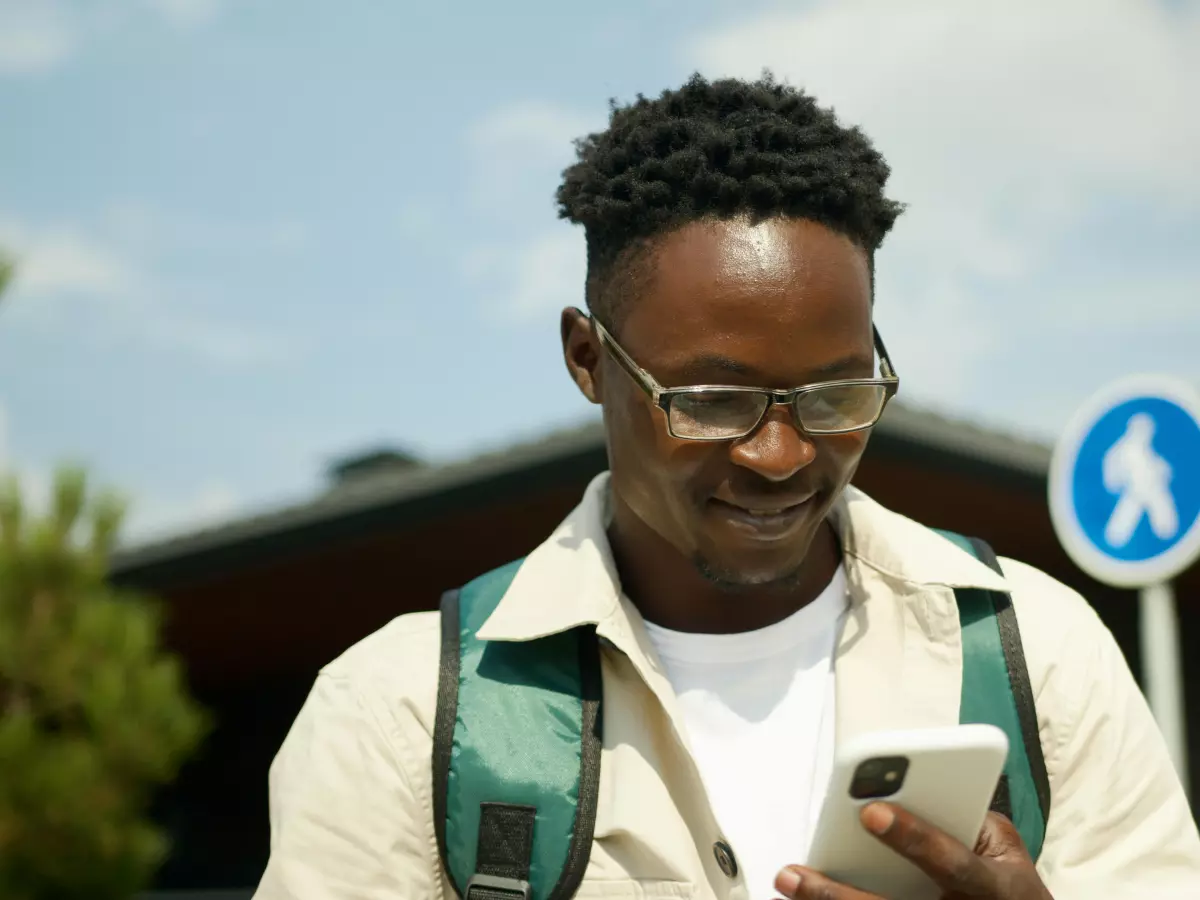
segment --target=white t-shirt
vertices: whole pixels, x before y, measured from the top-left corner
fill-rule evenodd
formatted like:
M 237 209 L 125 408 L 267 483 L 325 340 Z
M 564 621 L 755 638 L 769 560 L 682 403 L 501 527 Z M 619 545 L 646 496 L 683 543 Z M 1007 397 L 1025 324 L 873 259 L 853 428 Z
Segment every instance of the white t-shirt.
M 840 566 L 827 588 L 812 602 L 783 621 L 756 631 L 736 634 L 691 634 L 669 630 L 647 623 L 648 632 L 678 697 L 687 735 L 716 816 L 746 880 L 751 900 L 766 900 L 779 896 L 773 887 L 775 876 L 784 865 L 805 862 L 813 828 L 831 777 L 834 742 L 834 684 L 832 660 L 840 622 L 847 607 L 847 581 Z

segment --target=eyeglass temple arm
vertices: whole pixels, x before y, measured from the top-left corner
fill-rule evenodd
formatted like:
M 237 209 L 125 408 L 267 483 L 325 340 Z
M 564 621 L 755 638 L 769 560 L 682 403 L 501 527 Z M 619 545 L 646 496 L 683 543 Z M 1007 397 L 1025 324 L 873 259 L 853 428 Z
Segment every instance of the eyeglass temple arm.
M 657 384 L 650 375 L 637 365 L 614 340 L 603 325 L 593 316 L 591 320 L 600 342 L 639 387 L 653 400 L 658 400 Z
M 879 331 L 877 327 L 873 325 L 873 332 L 874 342 L 880 358 L 881 373 L 887 378 L 897 378 L 896 374 Z

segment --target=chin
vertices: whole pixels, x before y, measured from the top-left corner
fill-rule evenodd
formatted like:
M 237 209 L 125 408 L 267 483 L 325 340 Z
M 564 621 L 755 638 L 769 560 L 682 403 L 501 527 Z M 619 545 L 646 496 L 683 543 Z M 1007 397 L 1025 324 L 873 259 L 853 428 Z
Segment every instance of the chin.
M 812 545 L 820 526 L 821 518 L 801 526 L 798 533 L 785 540 L 757 541 L 742 534 L 732 534 L 726 529 L 707 530 L 691 558 L 696 571 L 707 581 L 720 588 L 732 591 L 773 586 L 785 587 L 799 583 Z
M 736 564 L 731 561 L 720 560 L 698 553 L 693 559 L 693 563 L 698 573 L 707 581 L 723 590 L 733 593 L 745 590 L 771 586 L 788 587 L 798 584 L 802 578 L 803 566 L 803 559 L 791 565 L 785 566 L 772 566 Z

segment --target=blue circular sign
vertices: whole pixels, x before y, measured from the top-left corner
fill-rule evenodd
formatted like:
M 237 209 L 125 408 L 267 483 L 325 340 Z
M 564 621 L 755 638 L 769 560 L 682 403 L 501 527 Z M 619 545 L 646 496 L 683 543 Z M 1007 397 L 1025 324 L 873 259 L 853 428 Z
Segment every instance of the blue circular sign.
M 1090 399 L 1070 423 L 1055 450 L 1050 473 L 1050 509 L 1055 528 L 1067 552 L 1081 568 L 1099 580 L 1119 586 L 1132 587 L 1167 581 L 1191 564 L 1200 552 L 1200 397 L 1187 383 L 1162 377 L 1140 376 L 1116 383 Z

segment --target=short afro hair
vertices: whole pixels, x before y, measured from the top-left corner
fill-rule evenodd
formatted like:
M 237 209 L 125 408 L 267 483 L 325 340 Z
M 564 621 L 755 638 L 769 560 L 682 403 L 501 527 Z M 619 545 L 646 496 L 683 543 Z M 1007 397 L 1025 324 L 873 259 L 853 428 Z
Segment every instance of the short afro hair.
M 756 221 L 777 216 L 811 219 L 846 236 L 866 250 L 870 260 L 904 207 L 883 195 L 890 167 L 858 128 L 840 126 L 832 110 L 823 109 L 802 90 L 780 83 L 768 72 L 754 82 L 732 79 L 708 81 L 696 73 L 680 88 L 621 107 L 612 100 L 609 128 L 576 141 L 577 162 L 565 170 L 557 196 L 560 217 L 584 227 L 587 246 L 587 306 L 611 328 L 618 327 L 626 301 L 635 294 L 646 273 L 640 264 L 655 239 L 694 221 L 749 216 Z

